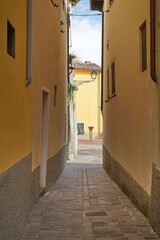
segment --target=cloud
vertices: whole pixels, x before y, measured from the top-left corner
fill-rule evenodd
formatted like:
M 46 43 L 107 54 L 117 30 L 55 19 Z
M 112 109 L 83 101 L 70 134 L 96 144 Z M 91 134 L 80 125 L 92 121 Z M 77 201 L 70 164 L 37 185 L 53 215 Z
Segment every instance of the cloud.
M 76 13 L 84 13 L 85 14 L 90 12 L 89 6 L 90 7 L 89 3 L 90 5 L 89 0 L 80 0 L 78 4 L 77 3 L 76 7 L 73 8 L 73 12 Z
M 101 16 L 96 16 L 92 17 L 72 17 L 72 49 L 74 53 L 78 55 L 83 62 L 87 60 L 97 64 L 101 66 Z M 87 0 L 83 0 L 83 1 L 79 3 L 74 11 L 74 13 L 84 14 L 89 13 L 87 14 L 92 14 L 96 12 L 90 11 L 84 3 Z

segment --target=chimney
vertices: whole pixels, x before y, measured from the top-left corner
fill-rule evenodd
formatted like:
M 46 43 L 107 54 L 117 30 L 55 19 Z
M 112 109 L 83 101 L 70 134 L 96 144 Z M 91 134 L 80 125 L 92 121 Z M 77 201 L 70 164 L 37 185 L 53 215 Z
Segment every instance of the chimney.
M 91 64 L 91 61 L 85 61 L 85 64 Z

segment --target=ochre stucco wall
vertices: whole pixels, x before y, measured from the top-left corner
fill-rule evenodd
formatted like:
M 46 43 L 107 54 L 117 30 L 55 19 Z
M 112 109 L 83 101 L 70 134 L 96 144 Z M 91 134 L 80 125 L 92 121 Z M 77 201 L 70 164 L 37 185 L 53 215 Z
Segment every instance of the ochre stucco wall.
M 0 94 L 0 131 L 1 135 L 0 142 L 0 173 L 7 169 L 30 152 L 30 101 L 29 103 L 30 95 L 30 86 L 26 88 L 26 33 L 27 27 L 26 23 L 27 15 L 27 0 L 6 0 L 0 2 L 0 70 L 0 77 L 1 81 Z M 7 18 L 15 29 L 15 59 L 8 55 L 7 50 Z
M 101 75 L 100 71 L 97 71 L 97 77 L 95 81 L 93 82 L 85 83 L 81 85 L 78 86 L 78 90 L 75 94 L 76 98 L 75 98 L 77 117 L 77 122 L 81 122 L 84 123 L 84 129 L 86 133 L 89 132 L 88 126 L 94 126 L 93 133 L 97 133 L 98 134 L 102 133 L 102 120 L 100 108 L 100 87 Z M 81 80 L 83 81 L 88 80 L 92 80 L 91 77 L 91 71 L 87 70 L 85 70 L 75 69 L 75 73 L 74 80 Z
M 63 9 L 62 1 L 57 1 L 58 7 L 53 7 L 50 1 L 36 0 L 33 3 L 33 65 L 31 95 L 31 102 L 32 100 L 31 111 L 32 147 L 33 157 L 33 169 L 40 165 L 41 143 L 42 113 L 42 89 L 46 89 L 49 93 L 49 123 L 48 146 L 48 159 L 54 155 L 62 148 L 64 144 L 65 134 L 65 123 L 66 101 L 66 74 L 67 70 L 66 63 L 67 56 L 66 55 L 67 49 L 66 42 L 66 13 Z M 57 87 L 57 97 L 56 106 L 54 106 L 54 92 L 55 84 Z M 64 21 L 64 25 L 61 27 L 65 32 L 63 33 L 60 32 L 60 21 Z
M 160 78 L 160 66 L 159 68 L 160 64 L 160 30 L 159 32 L 160 27 L 159 22 L 160 24 L 160 1 L 156 1 L 156 13 L 157 19 L 155 20 L 159 23 L 157 24 L 156 24 L 157 40 L 157 68 L 158 82 Z M 160 88 L 158 83 L 158 106 L 156 110 L 156 111 L 158 114 L 158 132 L 157 130 L 158 134 L 158 142 L 160 143 Z M 158 164 L 157 164 L 160 169 L 160 144 L 158 146 Z
M 150 23 L 149 21 L 150 11 L 149 1 L 144 0 L 138 1 L 124 0 L 122 1 L 114 1 L 111 10 L 108 5 L 108 1 L 105 1 L 104 9 L 110 9 L 110 13 L 105 13 L 105 19 L 104 28 L 105 32 L 104 39 L 104 95 L 104 107 L 103 111 L 104 117 L 104 145 L 108 150 L 114 159 L 116 159 L 129 173 L 143 188 L 150 195 L 151 185 L 151 181 L 152 161 L 157 162 L 157 87 L 150 77 L 150 43 L 149 39 Z M 140 27 L 144 22 L 146 20 L 147 28 L 147 70 L 143 72 L 140 71 Z M 116 97 L 112 98 L 110 102 L 106 103 L 107 95 L 107 68 L 109 65 L 110 71 L 110 87 L 111 85 L 111 61 L 115 58 L 115 67 Z M 107 50 L 107 43 L 109 39 L 109 47 Z M 111 86 L 110 88 L 110 96 L 111 94 Z

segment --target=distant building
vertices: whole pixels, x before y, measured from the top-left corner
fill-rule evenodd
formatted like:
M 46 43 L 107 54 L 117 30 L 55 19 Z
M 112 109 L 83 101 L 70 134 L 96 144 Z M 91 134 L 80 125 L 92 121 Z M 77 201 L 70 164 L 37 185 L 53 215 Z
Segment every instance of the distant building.
M 125 0 L 90 0 L 92 10 L 102 10 L 103 24 L 103 87 L 102 102 L 104 129 L 104 134 L 103 149 L 104 155 L 103 159 L 104 167 L 108 173 L 131 199 L 136 205 L 149 219 L 151 223 L 160 235 L 160 136 L 160 87 L 158 83 L 160 78 L 160 69 L 159 65 L 160 57 L 160 36 L 159 32 L 160 12 L 160 4 L 159 0 L 137 0 L 133 1 Z
M 76 98 L 75 98 L 77 117 L 77 122 L 78 134 L 82 134 L 90 132 L 89 131 L 88 127 L 93 125 L 93 133 L 97 136 L 101 135 L 102 133 L 102 119 L 100 107 L 101 100 L 100 96 L 101 90 L 100 92 L 101 86 L 101 68 L 97 65 L 88 61 L 84 62 L 86 63 L 76 62 L 73 65 L 75 69 L 74 72 L 74 85 L 78 86 L 78 91 L 76 91 Z M 94 79 L 91 78 L 93 77 Z

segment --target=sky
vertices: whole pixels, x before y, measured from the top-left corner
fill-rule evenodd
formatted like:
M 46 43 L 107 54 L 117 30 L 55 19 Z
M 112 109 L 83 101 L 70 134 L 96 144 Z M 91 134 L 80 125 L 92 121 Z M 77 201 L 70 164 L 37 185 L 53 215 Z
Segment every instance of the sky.
M 99 16 L 88 16 L 84 17 L 76 16 L 72 16 L 72 52 L 79 57 L 80 61 L 84 62 L 86 61 L 90 61 L 99 65 L 101 65 L 101 16 L 97 15 Z M 96 11 L 91 11 L 90 8 L 90 0 L 80 0 L 80 1 L 72 10 L 72 14 L 100 14 L 100 12 Z

